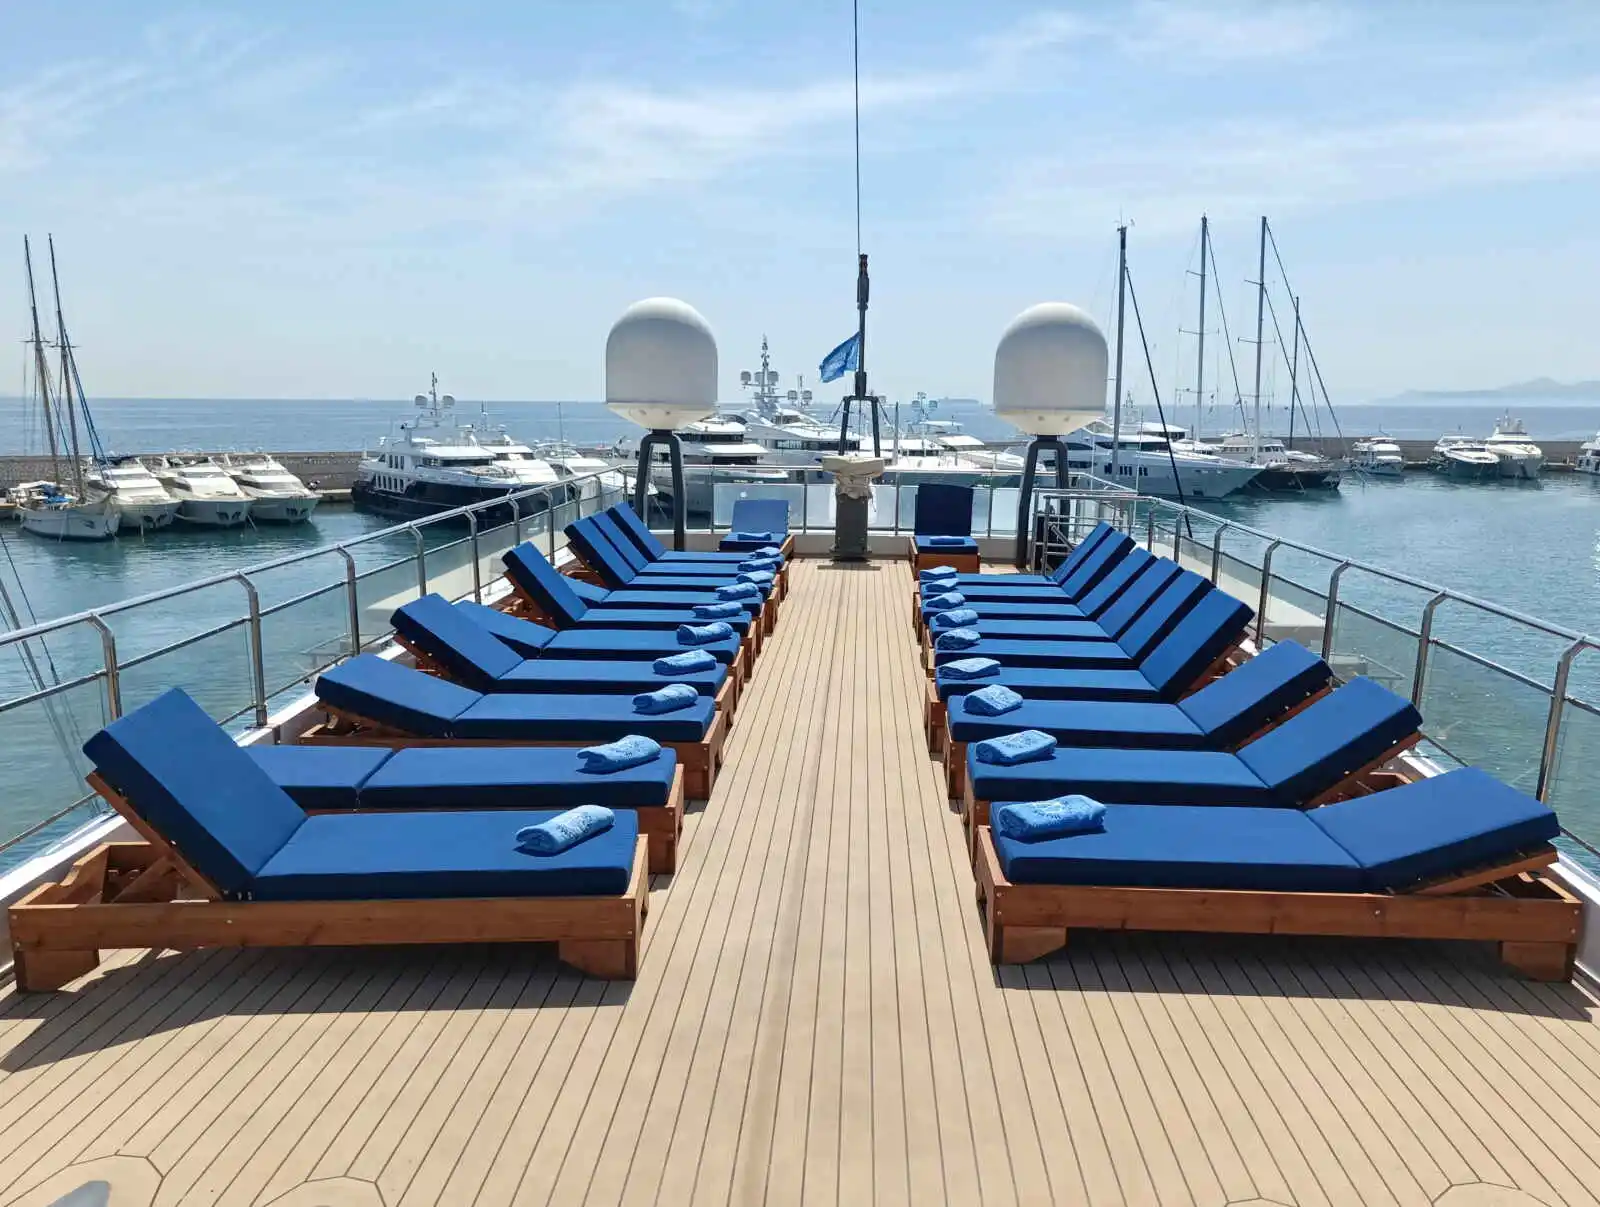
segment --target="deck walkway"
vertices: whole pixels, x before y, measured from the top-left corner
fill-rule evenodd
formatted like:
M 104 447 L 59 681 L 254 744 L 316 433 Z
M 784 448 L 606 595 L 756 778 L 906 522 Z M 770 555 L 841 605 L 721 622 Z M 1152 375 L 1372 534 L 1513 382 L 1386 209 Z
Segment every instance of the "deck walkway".
M 71 993 L 0 999 L 0 1206 L 45 1207 L 93 1178 L 111 1184 L 110 1207 L 218 1203 L 305 1207 L 545 1204 L 1045 1204 L 1594 1203 L 1600 1192 L 1600 1034 L 1594 1005 L 1576 990 L 1516 980 L 1478 950 L 1438 945 L 1111 936 L 1075 938 L 1067 954 L 997 974 L 986 960 L 959 826 L 920 739 L 920 670 L 905 615 L 910 579 L 903 562 L 849 568 L 804 562 L 738 719 L 714 801 L 690 817 L 680 873 L 653 891 L 641 977 L 632 985 L 589 981 L 538 950 L 261 951 L 115 957 Z

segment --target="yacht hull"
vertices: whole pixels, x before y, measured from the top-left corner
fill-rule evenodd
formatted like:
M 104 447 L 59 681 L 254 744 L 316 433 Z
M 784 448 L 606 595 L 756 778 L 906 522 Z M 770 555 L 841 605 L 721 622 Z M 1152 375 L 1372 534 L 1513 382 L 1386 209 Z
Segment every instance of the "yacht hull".
M 251 510 L 250 500 L 243 498 L 214 498 L 210 499 L 181 499 L 176 513 L 182 522 L 196 526 L 227 528 L 240 526 L 248 520 Z
M 40 538 L 59 541 L 70 540 L 93 541 L 106 540 L 116 536 L 120 526 L 120 515 L 115 509 L 92 505 L 88 507 L 19 508 L 20 525 L 22 530 Z
M 358 480 L 351 489 L 351 501 L 356 510 L 385 517 L 407 520 L 423 519 L 463 507 L 503 500 L 509 491 L 425 484 L 434 494 L 398 493 L 374 489 L 370 483 Z M 511 523 L 516 517 L 510 502 L 484 508 L 478 514 L 479 529 Z M 519 505 L 520 514 L 524 517 L 545 511 L 543 498 L 523 499 Z M 459 517 L 449 522 L 467 526 L 468 521 Z
M 1518 480 L 1533 480 L 1538 478 L 1543 464 L 1543 458 L 1527 455 L 1497 454 L 1498 462 L 1498 476 L 1505 479 Z
M 1251 484 L 1252 488 L 1263 491 L 1296 493 L 1311 490 L 1337 489 L 1340 484 L 1340 474 L 1337 469 L 1305 468 L 1290 466 L 1275 465 L 1265 467 Z
M 150 531 L 169 528 L 176 520 L 180 505 L 178 501 L 164 502 L 118 502 L 112 504 L 120 516 L 121 530 Z
M 252 496 L 250 512 L 251 517 L 258 521 L 277 523 L 297 523 L 307 521 L 320 502 L 320 497 L 315 495 L 276 497 Z
M 1457 458 L 1446 454 L 1435 463 L 1436 469 L 1448 478 L 1461 481 L 1487 481 L 1499 477 L 1500 471 L 1497 463 L 1470 461 Z

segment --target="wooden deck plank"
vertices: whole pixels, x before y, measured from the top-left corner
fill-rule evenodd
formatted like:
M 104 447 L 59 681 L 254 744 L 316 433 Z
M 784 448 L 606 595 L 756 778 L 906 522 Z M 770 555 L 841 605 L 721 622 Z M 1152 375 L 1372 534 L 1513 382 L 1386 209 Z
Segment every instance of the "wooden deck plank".
M 900 560 L 852 567 L 796 563 L 783 618 L 744 697 L 713 801 L 687 816 L 678 873 L 653 879 L 640 979 L 629 984 L 591 981 L 537 949 L 116 953 L 65 994 L 0 997 L 0 1204 L 61 1181 L 67 1166 L 125 1154 L 163 1184 L 157 1202 L 270 1204 L 290 1196 L 354 1192 L 393 1207 L 429 1204 L 1093 1203 L 1419 1203 L 1472 1182 L 1519 1187 L 1547 1202 L 1595 1202 L 1600 1166 L 1600 1009 L 1575 988 L 1522 982 L 1473 951 L 1443 945 L 1087 934 L 1044 962 L 995 970 L 987 960 L 962 833 L 921 741 L 922 673 L 904 615 L 911 574 Z

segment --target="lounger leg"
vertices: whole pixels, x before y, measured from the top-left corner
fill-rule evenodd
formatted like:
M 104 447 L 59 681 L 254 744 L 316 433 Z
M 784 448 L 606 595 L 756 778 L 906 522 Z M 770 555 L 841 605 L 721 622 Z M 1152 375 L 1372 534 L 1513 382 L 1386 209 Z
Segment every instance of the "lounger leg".
M 677 834 L 668 832 L 646 832 L 648 855 L 648 869 L 651 874 L 669 874 L 676 871 Z
M 1500 945 L 1500 957 L 1507 964 L 1534 980 L 1561 982 L 1571 980 L 1575 955 L 1575 944 L 1554 942 L 1504 941 Z
M 558 955 L 561 960 L 588 975 L 600 979 L 634 980 L 637 975 L 638 953 L 638 941 L 636 937 L 628 940 L 565 940 L 558 943 Z
M 92 971 L 99 965 L 100 953 L 96 950 L 24 950 L 14 945 L 14 973 L 17 986 L 21 990 L 30 992 L 55 990 Z
M 986 911 L 986 928 L 989 953 L 992 962 L 998 964 L 1026 963 L 1062 949 L 1066 946 L 1067 936 L 1066 928 L 1021 926 L 1008 926 L 994 922 L 996 911 L 992 902 Z

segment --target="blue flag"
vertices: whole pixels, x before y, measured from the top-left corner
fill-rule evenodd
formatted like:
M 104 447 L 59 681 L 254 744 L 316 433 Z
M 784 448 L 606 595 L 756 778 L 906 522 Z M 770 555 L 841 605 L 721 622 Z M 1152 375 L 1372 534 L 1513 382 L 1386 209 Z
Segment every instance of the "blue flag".
M 824 358 L 819 367 L 820 378 L 823 383 L 831 382 L 843 376 L 846 372 L 856 370 L 859 366 L 859 333 L 850 337 L 834 349 Z

